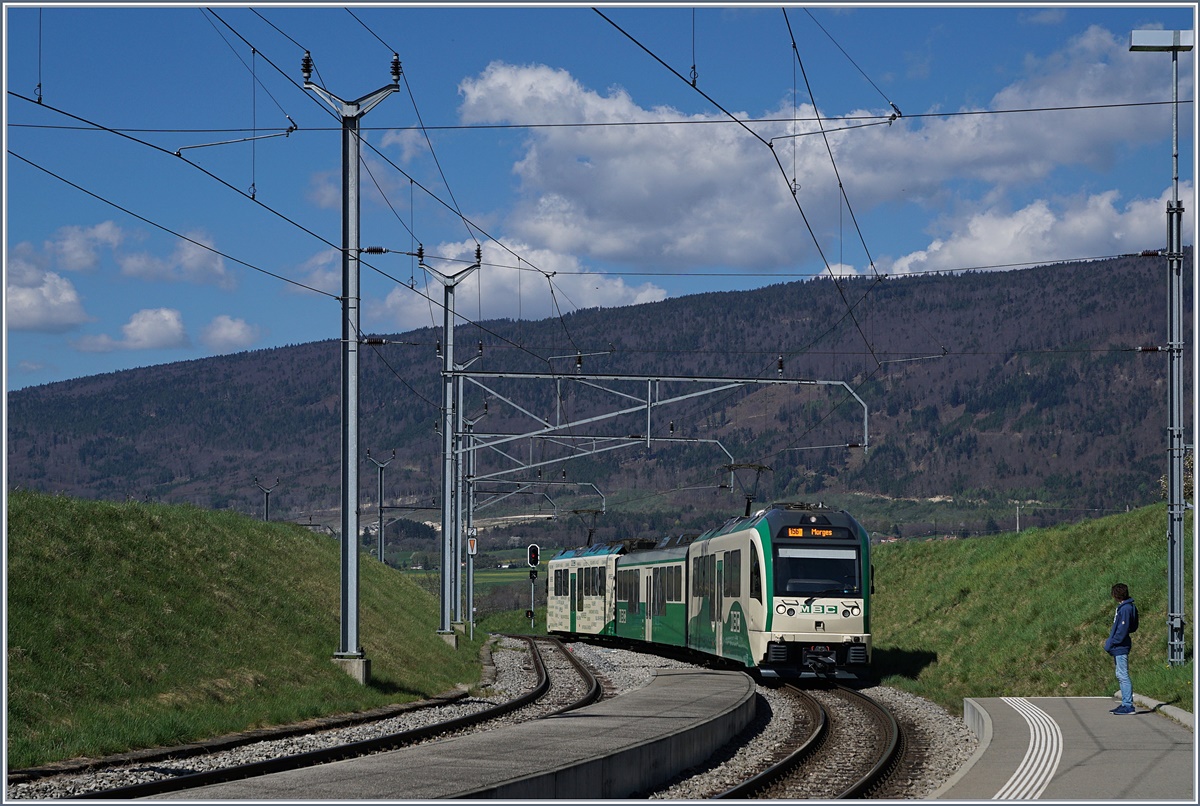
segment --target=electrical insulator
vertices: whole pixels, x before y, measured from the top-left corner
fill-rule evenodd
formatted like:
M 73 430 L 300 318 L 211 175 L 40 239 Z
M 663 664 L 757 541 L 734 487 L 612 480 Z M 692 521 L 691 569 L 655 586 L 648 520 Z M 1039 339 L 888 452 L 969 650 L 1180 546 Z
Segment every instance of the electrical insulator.
M 386 248 L 378 246 L 370 246 L 359 251 L 367 254 L 380 255 L 384 254 L 388 251 Z
M 424 255 L 423 245 L 418 245 L 417 254 L 418 263 L 423 263 L 423 259 Z
M 398 83 L 401 73 L 401 65 L 398 54 L 394 53 L 391 64 L 391 74 L 393 78 L 393 83 Z
M 669 426 L 669 432 L 673 435 L 675 431 L 675 425 L 673 421 L 670 421 Z
M 484 351 L 484 347 L 481 339 L 478 343 L 478 356 L 482 356 Z
M 436 343 L 436 355 L 440 357 L 442 354 L 442 347 L 440 339 Z
M 481 264 L 482 256 L 481 245 L 477 244 L 476 249 L 475 255 L 476 259 L 476 264 Z
M 306 83 L 310 81 L 313 68 L 313 63 L 309 51 L 306 51 L 302 59 L 302 73 Z
M 581 352 L 577 352 L 576 363 L 576 371 L 577 373 L 581 371 L 582 363 L 582 356 Z
M 484 415 L 488 413 L 488 401 L 485 399 L 483 406 Z
M 782 355 L 780 355 L 778 359 L 778 375 L 782 377 L 784 364 Z

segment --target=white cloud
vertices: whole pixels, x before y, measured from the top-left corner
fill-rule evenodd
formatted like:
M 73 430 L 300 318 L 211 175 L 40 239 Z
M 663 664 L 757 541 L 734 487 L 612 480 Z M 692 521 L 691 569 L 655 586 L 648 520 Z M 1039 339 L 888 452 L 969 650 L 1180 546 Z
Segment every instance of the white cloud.
M 884 271 L 898 274 L 914 272 L 954 270 L 1029 262 L 1047 262 L 1058 258 L 1132 253 L 1166 246 L 1166 204 L 1172 193 L 1168 187 L 1159 198 L 1133 200 L 1122 205 L 1116 190 L 1054 202 L 1037 200 L 1019 209 L 1008 211 L 994 206 L 970 216 L 958 227 L 935 239 L 925 248 L 879 264 Z M 1192 187 L 1190 183 L 1181 183 L 1180 196 L 1185 209 L 1192 209 Z M 1185 215 L 1183 241 L 1190 242 L 1194 238 L 1192 219 Z
M 722 122 L 706 125 L 538 129 L 527 140 L 524 156 L 513 166 L 524 195 L 508 222 L 517 236 L 548 250 L 640 265 L 691 267 L 699 265 L 778 266 L 792 261 L 803 242 L 796 231 L 795 205 L 769 149 L 736 124 Z M 723 119 L 715 115 L 686 115 L 669 107 L 640 108 L 623 88 L 601 95 L 584 87 L 566 72 L 539 65 L 513 66 L 496 62 L 479 76 L 460 83 L 462 119 L 470 123 L 516 120 L 527 122 L 577 121 L 586 123 L 687 119 L 697 123 Z M 781 134 L 786 124 L 774 124 Z
M 182 317 L 178 310 L 164 308 L 139 310 L 121 329 L 123 338 L 115 339 L 106 334 L 85 336 L 74 343 L 76 348 L 84 352 L 110 352 L 119 350 L 167 349 L 185 347 L 190 343 L 183 326 Z
M 309 176 L 309 186 L 306 196 L 310 203 L 320 209 L 339 210 L 341 205 L 340 171 L 327 171 L 315 172 Z
M 227 315 L 218 315 L 203 330 L 200 337 L 201 343 L 212 351 L 220 353 L 242 350 L 249 347 L 261 337 L 261 328 L 248 324 L 244 319 L 235 319 Z
M 72 226 L 64 226 L 57 231 L 52 239 L 44 244 L 45 251 L 55 257 L 57 266 L 67 270 L 76 271 L 93 269 L 99 261 L 99 248 L 104 247 L 115 250 L 125 238 L 125 234 L 113 221 L 106 221 L 90 227 Z
M 409 164 L 417 157 L 427 153 L 427 144 L 423 135 L 415 129 L 404 129 L 402 130 L 390 130 L 386 132 L 381 140 L 381 148 L 388 148 L 392 146 L 398 146 L 401 152 L 400 159 L 401 164 Z
M 340 296 L 342 279 L 341 250 L 329 248 L 314 255 L 298 267 L 299 276 L 293 279 L 304 286 Z M 311 291 L 289 284 L 285 289 L 291 293 L 311 294 Z
M 39 255 L 30 243 L 24 241 L 10 251 L 5 262 L 6 286 L 6 323 L 9 330 L 57 333 L 69 331 L 90 319 L 83 307 L 82 300 L 73 283 L 55 272 L 46 270 L 44 255 Z
M 539 319 L 584 308 L 621 306 L 661 300 L 668 296 L 664 290 L 650 283 L 634 286 L 627 285 L 623 280 L 589 272 L 577 258 L 531 247 L 523 243 L 506 241 L 507 246 L 522 257 L 521 263 L 508 251 L 491 242 L 483 245 L 483 268 L 466 276 L 456 288 L 456 313 L 467 320 L 508 318 Z M 434 278 L 429 278 L 428 284 L 418 278 L 417 292 L 404 286 L 393 289 L 382 302 L 364 301 L 364 313 L 371 329 L 404 330 L 442 324 L 443 285 Z M 442 263 L 443 258 L 474 262 L 475 245 L 472 241 L 440 245 L 430 250 L 426 262 L 432 268 L 452 274 L 462 270 L 468 263 Z
M 530 130 L 514 169 L 522 192 L 506 224 L 519 239 L 557 253 L 661 269 L 719 266 L 748 269 L 776 269 L 817 257 L 809 225 L 825 251 L 846 233 L 845 210 L 822 136 L 781 139 L 794 132 L 791 121 L 752 124 L 757 135 L 774 143 L 773 149 L 719 114 L 689 115 L 667 107 L 645 108 L 620 87 L 597 93 L 565 71 L 541 65 L 516 65 L 494 62 L 478 75 L 460 82 L 460 116 L 465 123 L 603 122 L 689 120 L 694 125 L 621 127 L 551 127 Z M 867 216 L 883 204 L 898 204 L 935 212 L 966 204 L 998 204 L 1008 197 L 1050 195 L 1040 185 L 1074 166 L 1107 171 L 1130 145 L 1148 141 L 1168 130 L 1168 109 L 1129 108 L 910 119 L 828 135 L 846 193 L 859 220 L 868 222 L 863 236 L 872 252 L 880 252 Z M 1068 41 L 1057 53 L 1025 60 L 1022 77 L 995 94 L 985 108 L 956 110 L 962 112 L 1110 104 L 1162 96 L 1166 85 L 1161 64 L 1129 51 L 1123 37 L 1094 26 Z M 774 110 L 731 111 L 740 118 L 793 117 L 791 99 L 782 99 Z M 822 117 L 887 114 L 888 109 L 821 109 Z M 814 132 L 812 106 L 798 107 L 799 133 Z M 1191 97 L 1190 71 L 1181 71 L 1181 97 Z M 787 185 L 793 175 L 793 146 L 799 193 L 794 202 Z
M 164 259 L 145 252 L 118 255 L 117 260 L 123 275 L 148 280 L 210 284 L 226 290 L 232 290 L 236 285 L 236 280 L 226 269 L 224 258 L 215 251 L 215 239 L 202 231 L 185 233 L 190 240 L 178 240 L 171 255 Z

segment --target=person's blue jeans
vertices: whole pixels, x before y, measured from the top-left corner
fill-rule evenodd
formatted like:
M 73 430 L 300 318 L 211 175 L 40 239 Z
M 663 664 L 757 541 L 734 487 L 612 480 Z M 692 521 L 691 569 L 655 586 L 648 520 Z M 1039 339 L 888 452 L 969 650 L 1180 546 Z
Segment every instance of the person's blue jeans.
M 1133 707 L 1133 694 L 1132 685 L 1128 669 L 1128 654 L 1114 655 L 1115 667 L 1115 676 L 1119 684 L 1123 707 Z

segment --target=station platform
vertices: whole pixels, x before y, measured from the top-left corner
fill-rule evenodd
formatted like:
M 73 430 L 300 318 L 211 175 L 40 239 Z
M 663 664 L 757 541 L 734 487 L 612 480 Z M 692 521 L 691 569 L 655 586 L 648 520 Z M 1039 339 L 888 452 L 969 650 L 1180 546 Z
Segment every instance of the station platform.
M 163 795 L 155 799 L 311 801 L 318 800 L 417 800 L 451 798 L 495 798 L 508 800 L 621 798 L 653 789 L 686 768 L 702 762 L 754 719 L 756 690 L 753 680 L 743 673 L 664 668 L 646 687 L 569 713 L 361 758 Z
M 957 801 L 980 800 L 1067 800 L 1164 802 L 1169 801 L 1196 802 L 1193 715 L 1135 695 L 1136 714 L 1119 716 L 1110 712 L 1120 701 L 1105 697 L 1063 698 L 985 698 L 964 700 L 964 719 L 981 742 L 971 761 L 930 798 Z

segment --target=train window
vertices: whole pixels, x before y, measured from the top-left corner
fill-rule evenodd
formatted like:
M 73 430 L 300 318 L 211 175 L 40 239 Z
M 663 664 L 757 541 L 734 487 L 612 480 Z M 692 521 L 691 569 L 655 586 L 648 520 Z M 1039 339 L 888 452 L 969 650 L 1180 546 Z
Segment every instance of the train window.
M 584 594 L 587 576 L 586 571 L 589 570 L 585 568 L 580 575 L 581 578 L 576 585 L 576 594 L 575 611 L 583 611 L 584 607 Z
M 661 616 L 665 615 L 665 583 L 664 579 L 666 569 L 662 568 L 654 568 L 652 574 L 652 580 L 651 615 L 656 616 Z
M 761 603 L 763 600 L 762 581 L 757 548 L 752 542 L 750 548 L 750 597 L 756 599 Z
M 723 592 L 725 596 L 733 598 L 740 598 L 741 594 L 741 550 L 726 551 L 725 557 L 723 583 Z
M 856 549 L 778 547 L 775 566 L 775 594 L 780 595 L 861 595 L 858 555 Z

